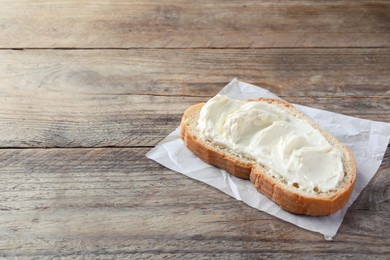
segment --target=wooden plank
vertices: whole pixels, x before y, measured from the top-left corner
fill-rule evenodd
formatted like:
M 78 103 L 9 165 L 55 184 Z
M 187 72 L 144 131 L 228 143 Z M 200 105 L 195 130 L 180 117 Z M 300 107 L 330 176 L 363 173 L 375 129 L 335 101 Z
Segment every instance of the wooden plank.
M 1 145 L 11 147 L 73 146 L 154 145 L 178 125 L 182 112 L 192 104 L 203 101 L 215 93 L 229 80 L 224 71 L 235 71 L 243 51 L 230 50 L 216 51 L 201 50 L 175 52 L 171 50 L 157 51 L 137 51 L 9 51 L 0 53 L 2 57 L 0 84 L 1 104 Z M 246 64 L 240 68 L 241 74 L 256 82 L 256 73 L 263 74 L 259 76 L 260 81 L 265 76 L 272 75 L 268 81 L 278 78 L 282 87 L 270 87 L 270 90 L 284 97 L 288 101 L 375 120 L 389 121 L 389 99 L 388 84 L 390 65 L 383 50 L 368 51 L 369 62 L 364 65 L 359 57 L 362 51 L 349 50 L 350 56 L 344 59 L 327 58 L 330 51 L 332 57 L 341 54 L 341 50 L 314 51 L 294 50 L 293 56 L 285 57 L 286 52 L 281 50 L 250 51 L 244 53 L 247 58 Z M 332 97 L 352 96 L 357 95 L 371 95 L 383 98 L 355 98 L 346 100 Z M 333 76 L 336 73 L 341 86 L 327 88 L 323 86 L 335 80 Z M 315 78 L 319 85 L 311 83 L 300 86 L 302 78 Z M 251 69 L 251 59 L 257 56 L 265 58 L 254 64 L 260 71 Z M 330 72 L 331 76 L 322 77 L 324 67 L 332 68 Z M 227 57 L 229 61 L 229 55 L 236 60 L 232 63 L 217 57 Z M 175 95 L 199 95 L 205 97 L 175 97 Z M 206 66 L 214 61 L 215 70 L 210 70 L 211 66 Z M 186 67 L 193 59 L 197 61 L 192 65 Z M 319 97 L 304 97 L 311 94 Z M 347 82 L 351 77 L 355 83 Z M 298 74 L 305 75 L 299 80 Z M 324 64 L 316 68 L 316 63 Z M 289 66 L 283 64 L 290 60 Z M 360 69 L 356 73 L 355 65 Z M 170 61 L 169 57 L 177 57 Z M 198 77 L 204 73 L 206 77 Z M 328 93 L 337 89 L 336 93 Z M 367 85 L 368 78 L 372 81 Z M 260 55 L 256 52 L 266 52 Z
M 169 0 L 163 1 L 111 1 L 107 0 L 97 1 L 76 1 L 0 0 L 0 48 L 158 48 L 174 48 L 215 47 L 219 48 L 308 47 L 390 47 L 389 17 L 390 5 L 388 1 L 285 1 L 281 2 L 263 1 L 190 1 L 186 0 L 178 1 Z
M 288 101 L 369 119 L 389 122 L 390 95 L 388 81 L 390 77 L 390 54 L 387 49 L 310 49 L 282 50 L 84 50 L 62 50 L 0 51 L 0 147 L 75 147 L 128 146 L 153 146 L 178 126 L 183 111 L 192 104 L 205 101 L 220 90 L 232 77 L 232 73 L 244 80 L 260 85 L 266 81 L 268 89 L 284 98 Z
M 128 146 L 154 146 L 179 125 L 183 112 L 190 106 L 200 102 L 207 101 L 208 97 L 190 97 L 139 95 L 74 95 L 73 93 L 49 92 L 42 91 L 30 96 L 17 96 L 1 98 L 0 123 L 0 147 L 81 147 Z M 390 122 L 390 98 L 332 98 L 326 97 L 318 98 L 290 97 L 288 101 L 369 119 L 380 120 Z
M 21 96 L 54 93 L 61 95 L 87 95 L 91 94 L 110 95 L 148 94 L 155 95 L 213 96 L 235 76 L 244 81 L 266 86 L 269 90 L 282 97 L 299 96 L 337 97 L 356 96 L 364 97 L 371 96 L 390 97 L 390 49 L 373 49 L 274 49 L 240 50 L 233 49 L 225 50 L 215 49 L 193 50 L 41 50 L 15 51 L 0 51 L 0 96 Z
M 316 256 L 384 257 L 390 253 L 388 236 L 390 229 L 388 214 L 390 205 L 388 199 L 389 194 L 387 173 L 390 166 L 390 148 L 378 173 L 349 210 L 341 228 L 333 243 L 326 242 L 321 235 L 301 229 L 243 204 L 207 185 L 166 169 L 143 156 L 149 149 L 140 148 L 58 149 L 0 149 L 0 208 L 2 212 L 0 224 L 0 249 L 2 257 L 63 257 L 72 258 L 76 256 L 92 257 L 96 256 L 116 258 L 125 256 L 146 257 L 166 256 L 171 257 L 230 257 L 241 258 L 262 255 L 284 258 L 292 256 L 310 258 Z M 306 248 L 310 242 L 310 251 Z

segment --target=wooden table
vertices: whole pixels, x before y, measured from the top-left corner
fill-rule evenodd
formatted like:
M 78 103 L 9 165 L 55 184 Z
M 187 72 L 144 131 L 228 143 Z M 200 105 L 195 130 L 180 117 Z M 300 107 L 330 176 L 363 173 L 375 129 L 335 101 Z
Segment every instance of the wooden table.
M 146 158 L 145 154 L 177 126 L 185 109 L 192 104 L 209 99 L 234 77 L 250 83 L 267 85 L 271 91 L 288 101 L 368 119 L 390 122 L 390 3 L 386 1 L 194 1 L 94 1 L 0 0 L 0 256 L 7 258 L 153 258 L 260 258 L 321 257 L 388 258 L 390 253 L 390 148 L 386 153 L 383 163 L 377 174 L 350 208 L 334 241 L 325 241 L 322 235 L 304 230 L 248 206 L 207 185 L 173 172 Z

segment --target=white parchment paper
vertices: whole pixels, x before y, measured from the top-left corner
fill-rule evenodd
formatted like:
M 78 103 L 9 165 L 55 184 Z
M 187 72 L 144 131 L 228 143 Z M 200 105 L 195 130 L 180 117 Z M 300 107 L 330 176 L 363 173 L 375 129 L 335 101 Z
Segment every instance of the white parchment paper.
M 366 120 L 299 105 L 295 105 L 297 109 L 302 111 L 312 118 L 321 126 L 351 148 L 355 157 L 357 166 L 357 177 L 353 193 L 348 203 L 339 211 L 329 216 L 321 217 L 309 217 L 294 215 L 283 210 L 276 204 L 258 192 L 250 181 L 237 178 L 222 170 L 205 163 L 188 150 L 180 138 L 179 127 L 169 135 L 154 148 L 145 155 L 168 168 L 210 185 L 235 198 L 242 201 L 250 206 L 270 214 L 307 230 L 322 233 L 328 241 L 335 236 L 342 222 L 347 209 L 355 200 L 377 171 L 382 161 L 390 139 L 390 124 L 388 123 Z M 263 97 L 281 99 L 265 89 L 234 79 L 218 93 L 242 100 Z

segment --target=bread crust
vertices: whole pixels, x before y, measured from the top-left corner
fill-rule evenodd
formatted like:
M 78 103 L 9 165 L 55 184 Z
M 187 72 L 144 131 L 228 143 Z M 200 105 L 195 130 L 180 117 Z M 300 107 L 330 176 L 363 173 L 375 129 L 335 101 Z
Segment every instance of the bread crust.
M 180 130 L 181 137 L 188 148 L 196 155 L 201 159 L 207 163 L 223 169 L 227 171 L 233 175 L 240 178 L 248 180 L 250 175 L 253 164 L 249 163 L 244 163 L 238 160 L 231 156 L 222 154 L 216 149 L 214 147 L 203 142 L 200 142 L 198 137 L 192 134 L 189 130 L 189 118 L 193 118 L 195 113 L 199 113 L 200 110 L 205 103 L 200 103 L 193 106 L 186 110 L 183 116 L 180 126 Z
M 349 148 L 340 142 L 334 137 L 319 127 L 316 123 L 301 112 L 297 110 L 289 103 L 274 99 L 269 99 L 261 98 L 257 100 L 250 100 L 250 102 L 257 101 L 272 103 L 285 107 L 289 111 L 298 117 L 303 118 L 322 133 L 328 141 L 337 146 L 343 153 L 344 158 L 343 163 L 349 163 L 350 171 L 349 181 L 342 189 L 328 196 L 318 196 L 314 194 L 302 192 L 281 182 L 267 173 L 267 169 L 253 160 L 244 160 L 237 156 L 228 152 L 221 152 L 220 148 L 210 142 L 201 139 L 190 129 L 194 119 L 196 119 L 196 123 L 200 111 L 205 103 L 200 103 L 190 107 L 184 113 L 180 126 L 180 134 L 185 144 L 194 154 L 207 163 L 223 169 L 235 176 L 244 179 L 250 179 L 258 191 L 281 206 L 281 208 L 292 213 L 313 216 L 320 216 L 333 214 L 342 208 L 348 201 L 352 193 L 356 177 L 356 164 L 352 153 Z

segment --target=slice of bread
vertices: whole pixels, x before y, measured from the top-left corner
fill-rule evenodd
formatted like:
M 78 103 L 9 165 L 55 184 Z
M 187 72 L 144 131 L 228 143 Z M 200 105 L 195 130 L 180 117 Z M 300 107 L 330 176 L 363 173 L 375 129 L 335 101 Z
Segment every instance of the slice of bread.
M 287 211 L 298 214 L 313 216 L 329 215 L 341 209 L 348 201 L 352 193 L 356 175 L 356 166 L 355 161 L 350 149 L 320 127 L 311 119 L 288 103 L 280 100 L 259 98 L 261 99 L 248 101 L 249 102 L 266 102 L 274 104 L 296 117 L 306 121 L 320 132 L 331 145 L 339 151 L 342 156 L 342 161 L 344 172 L 344 176 L 336 188 L 325 192 L 315 191 L 304 191 L 290 185 L 281 177 L 269 174 L 271 170 L 242 154 L 238 154 L 227 147 L 213 143 L 203 138 L 198 128 L 198 120 L 201 109 L 205 103 L 197 104 L 187 109 L 184 114 L 180 125 L 181 133 L 181 137 L 186 145 L 191 151 L 205 162 L 220 168 L 224 169 L 235 176 L 244 179 L 250 179 L 258 191 L 281 206 L 281 208 Z

